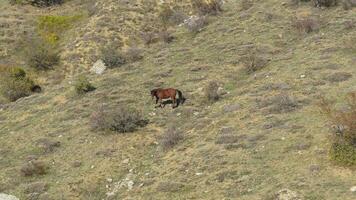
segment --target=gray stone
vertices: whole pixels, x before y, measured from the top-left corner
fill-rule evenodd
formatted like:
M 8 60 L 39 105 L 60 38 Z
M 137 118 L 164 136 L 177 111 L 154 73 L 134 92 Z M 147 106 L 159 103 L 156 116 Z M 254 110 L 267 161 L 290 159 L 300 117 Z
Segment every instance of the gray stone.
M 104 62 L 100 59 L 96 62 L 95 62 L 93 66 L 90 70 L 90 72 L 95 73 L 99 75 L 103 74 L 107 67 Z

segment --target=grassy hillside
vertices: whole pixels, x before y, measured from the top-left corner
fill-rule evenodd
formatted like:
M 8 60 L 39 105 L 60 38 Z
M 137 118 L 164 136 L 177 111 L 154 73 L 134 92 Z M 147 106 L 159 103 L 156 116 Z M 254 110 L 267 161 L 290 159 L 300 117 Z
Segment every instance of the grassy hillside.
M 340 6 L 322 9 L 313 7 L 308 3 L 294 5 L 289 1 L 267 0 L 262 1 L 228 1 L 220 14 L 208 18 L 209 24 L 200 32 L 194 35 L 181 26 L 171 27 L 175 39 L 170 43 L 159 42 L 145 47 L 137 35 L 146 22 L 142 13 L 155 11 L 145 11 L 141 1 L 98 1 L 94 13 L 88 15 L 86 6 L 78 1 L 69 2 L 52 10 L 37 11 L 31 7 L 0 5 L 12 9 L 29 9 L 29 14 L 47 15 L 84 13 L 85 17 L 64 34 L 60 42 L 62 63 L 54 70 L 37 76 L 46 83 L 43 92 L 0 106 L 0 192 L 15 195 L 21 199 L 183 199 L 282 199 L 283 191 L 291 196 L 284 199 L 355 199 L 356 193 L 349 190 L 356 184 L 355 168 L 340 166 L 329 159 L 331 121 L 319 111 L 320 96 L 336 99 L 341 110 L 344 106 L 343 99 L 347 92 L 355 91 L 356 61 L 354 44 L 356 33 L 355 25 L 356 15 L 355 9 L 345 10 Z M 91 130 L 90 114 L 103 104 L 110 107 L 136 107 L 149 120 L 149 124 L 133 133 L 121 134 Z M 89 74 L 89 69 L 99 57 L 99 48 L 113 42 L 119 43 L 125 48 L 132 46 L 144 48 L 143 59 L 114 69 L 109 69 L 102 75 Z M 170 87 L 179 88 L 187 98 L 186 104 L 175 109 L 167 106 L 163 109 L 156 109 L 148 91 L 156 87 Z M 97 89 L 80 97 L 73 92 L 73 83 L 78 74 L 85 74 Z M 172 126 L 185 137 L 171 149 L 163 151 L 160 142 L 167 128 Z M 48 169 L 44 175 L 23 176 L 21 169 L 32 160 L 42 161 Z M 212 80 L 217 82 L 223 94 L 216 103 L 208 103 L 204 95 L 204 89 Z M 264 62 L 262 70 L 247 74 L 244 64 L 247 56 Z M 298 31 L 297 19 L 314 18 L 312 31 L 308 34 Z M 63 72 L 63 81 L 52 83 L 47 73 L 53 76 Z M 155 29 L 157 21 L 152 21 L 150 25 Z M 3 62 L 14 60 L 4 56 Z

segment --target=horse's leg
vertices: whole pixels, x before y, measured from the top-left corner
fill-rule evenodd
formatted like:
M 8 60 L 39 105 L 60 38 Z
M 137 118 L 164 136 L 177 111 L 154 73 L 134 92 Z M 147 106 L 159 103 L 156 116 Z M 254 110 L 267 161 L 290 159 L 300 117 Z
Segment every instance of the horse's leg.
M 165 105 L 161 102 L 163 102 L 163 99 L 159 99 L 160 107 L 163 108 L 164 108 Z M 163 105 L 163 106 L 162 107 L 162 105 Z
M 162 100 L 161 102 L 161 99 L 157 98 L 156 101 L 156 105 L 159 101 L 160 104 L 155 106 L 155 108 L 162 107 L 161 104 Z
M 175 106 L 176 102 L 176 98 L 174 97 L 172 97 L 172 108 L 173 108 L 177 107 Z

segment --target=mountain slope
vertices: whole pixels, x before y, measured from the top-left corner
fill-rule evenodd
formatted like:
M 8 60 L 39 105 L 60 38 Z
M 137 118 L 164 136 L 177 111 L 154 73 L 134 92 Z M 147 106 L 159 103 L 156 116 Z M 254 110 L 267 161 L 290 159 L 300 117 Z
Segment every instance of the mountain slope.
M 355 50 L 346 45 L 355 38 L 355 27 L 346 27 L 348 21 L 356 21 L 355 9 L 346 11 L 339 7 L 324 9 L 313 8 L 307 3 L 295 6 L 275 0 L 255 1 L 248 9 L 242 9 L 240 1 L 228 1 L 221 14 L 209 17 L 209 23 L 198 35 L 192 35 L 182 27 L 175 27 L 175 41 L 169 44 L 158 43 L 144 49 L 144 59 L 119 68 L 107 70 L 102 76 L 87 75 L 98 89 L 81 97 L 73 94 L 70 76 L 58 85 L 49 86 L 42 94 L 37 94 L 3 106 L 0 115 L 0 167 L 0 191 L 25 199 L 37 193 L 27 189 L 35 182 L 48 183 L 47 189 L 39 192 L 39 199 L 104 199 L 111 195 L 112 199 L 275 199 L 274 194 L 283 189 L 297 195 L 302 199 L 355 199 L 355 193 L 349 192 L 356 178 L 353 169 L 340 167 L 331 162 L 327 153 L 330 146 L 328 138 L 330 123 L 318 110 L 319 95 L 338 98 L 342 103 L 342 98 L 347 92 L 355 90 Z M 102 104 L 106 104 L 115 107 L 121 105 L 135 107 L 142 111 L 151 122 L 148 126 L 130 134 L 105 134 L 90 130 L 89 115 Z M 173 110 L 168 106 L 163 109 L 155 109 L 148 92 L 155 87 L 173 87 L 181 89 L 187 98 L 187 103 Z M 184 140 L 169 151 L 162 151 L 158 143 L 165 129 L 173 124 L 184 136 Z M 263 69 L 251 74 L 246 74 L 242 60 L 251 48 L 257 48 L 257 54 L 269 61 Z M 50 167 L 46 175 L 27 177 L 21 176 L 20 169 L 28 160 L 35 158 L 43 161 Z M 293 17 L 306 15 L 320 19 L 319 30 L 306 34 L 299 33 L 293 26 Z M 217 81 L 226 93 L 215 104 L 205 103 L 203 88 L 211 81 Z M 53 142 L 59 141 L 61 145 L 50 152 L 44 152 L 40 144 L 45 139 Z M 73 76 L 80 72 L 86 73 L 92 61 L 72 63 L 79 68 L 69 73 Z M 341 73 L 351 74 L 351 78 L 334 81 Z M 63 52 L 65 62 L 70 63 L 65 55 L 72 54 L 71 49 Z M 75 35 L 66 39 L 85 43 Z M 88 58 L 92 54 L 83 51 L 82 57 Z M 106 2 L 107 6 L 116 6 L 116 2 Z M 105 38 L 105 33 L 98 32 L 96 36 Z M 89 36 L 87 44 L 93 43 Z M 109 18 L 113 13 L 107 12 Z M 91 47 L 96 51 L 98 47 Z

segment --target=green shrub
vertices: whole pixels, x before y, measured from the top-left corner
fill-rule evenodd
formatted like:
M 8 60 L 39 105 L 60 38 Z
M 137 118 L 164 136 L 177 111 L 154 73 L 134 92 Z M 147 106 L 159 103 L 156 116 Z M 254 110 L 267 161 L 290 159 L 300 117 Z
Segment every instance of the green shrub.
M 129 108 L 121 106 L 115 109 L 110 109 L 101 107 L 96 111 L 92 113 L 90 119 L 92 130 L 105 131 L 111 131 L 121 133 L 135 132 L 138 128 L 146 126 L 148 124 L 148 120 L 144 119 L 140 112 L 132 108 Z
M 15 67 L 14 68 L 2 69 L 0 72 L 1 72 L 0 83 L 0 90 L 3 97 L 10 101 L 15 101 L 20 98 L 28 96 L 31 94 L 31 89 L 33 88 L 34 84 L 34 83 L 31 79 L 26 76 L 26 72 L 21 68 Z
M 37 27 L 38 34 L 45 40 L 49 43 L 52 44 L 57 44 L 60 39 L 61 38 L 63 33 L 74 26 L 75 22 L 82 18 L 82 15 L 67 16 L 47 15 L 45 16 L 41 16 L 38 18 Z
M 87 78 L 88 77 L 82 76 L 80 76 L 76 81 L 74 87 L 75 90 L 77 94 L 84 94 L 88 92 L 94 91 L 96 88 L 91 84 Z
M 348 110 L 340 110 L 334 109 L 334 104 L 329 101 L 323 99 L 320 105 L 323 112 L 329 117 L 330 121 L 334 124 L 333 128 L 334 128 L 333 134 L 330 138 L 332 145 L 330 149 L 330 156 L 336 163 L 348 166 L 356 166 L 356 92 L 352 92 L 347 95 L 347 102 Z
M 112 46 L 107 46 L 109 47 L 102 48 L 101 51 L 101 57 L 106 66 L 110 68 L 119 67 L 125 64 L 126 62 L 125 56 L 120 52 L 118 52 L 117 48 L 116 48 Z

